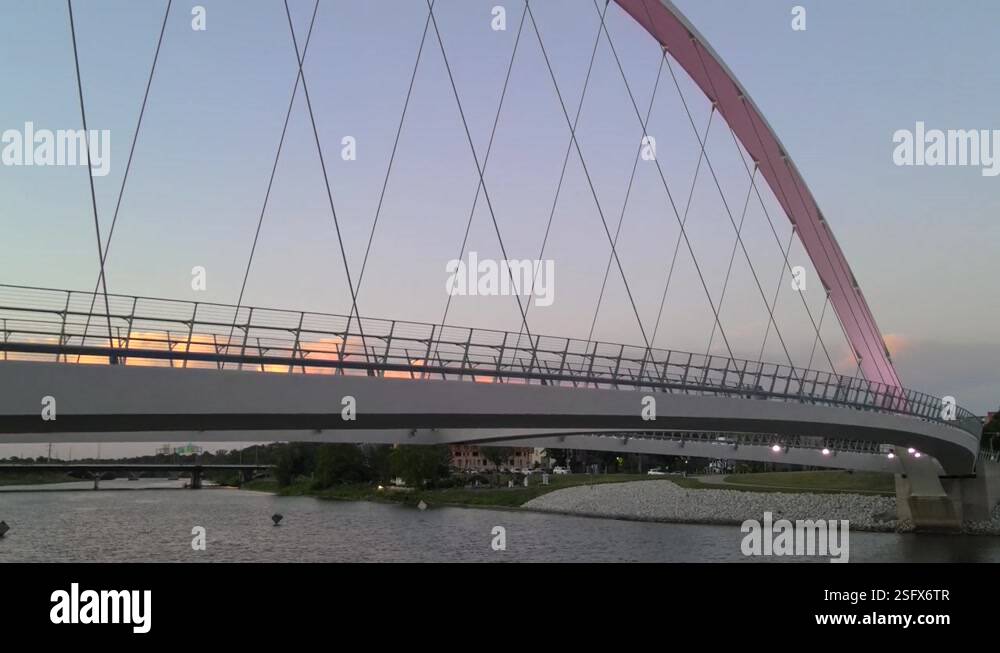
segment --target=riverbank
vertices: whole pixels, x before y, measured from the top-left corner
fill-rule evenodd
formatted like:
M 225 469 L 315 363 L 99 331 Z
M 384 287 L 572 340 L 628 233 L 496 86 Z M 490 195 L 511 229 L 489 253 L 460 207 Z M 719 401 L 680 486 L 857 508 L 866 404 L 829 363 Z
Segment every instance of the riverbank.
M 908 532 L 912 526 L 896 520 L 896 502 L 890 475 L 836 471 L 792 472 L 691 477 L 630 475 L 622 474 L 553 476 L 549 485 L 508 488 L 452 488 L 412 491 L 357 485 L 345 485 L 317 490 L 307 478 L 280 489 L 274 480 L 258 480 L 246 485 L 244 489 L 268 492 L 284 496 L 310 496 L 324 499 L 394 503 L 415 506 L 422 502 L 431 507 L 444 506 L 519 510 L 632 521 L 726 525 L 738 525 L 749 519 L 762 519 L 764 512 L 771 512 L 775 519 L 808 519 L 849 520 L 851 530 L 877 532 Z M 971 534 L 1000 535 L 1000 509 L 999 505 L 990 521 L 965 524 L 965 532 Z
M 648 521 L 737 525 L 748 519 L 761 520 L 765 512 L 770 512 L 775 519 L 809 519 L 848 520 L 853 531 L 893 532 L 898 530 L 894 497 L 845 493 L 778 492 L 774 491 L 755 492 L 732 489 L 690 489 L 668 482 L 652 484 L 625 483 L 613 486 L 589 486 L 565 489 L 536 498 L 523 505 L 524 509 L 582 516 Z
M 33 485 L 48 484 L 72 482 L 81 480 L 61 472 L 20 472 L 12 473 L 7 472 L 0 474 L 0 486 L 21 485 Z
M 323 489 L 316 489 L 310 479 L 300 479 L 285 487 L 279 487 L 274 479 L 257 479 L 241 486 L 244 490 L 270 492 L 282 496 L 310 496 L 323 499 L 388 502 L 416 506 L 422 501 L 429 506 L 446 506 L 515 509 L 536 498 L 557 490 L 584 485 L 598 485 L 631 482 L 653 482 L 664 477 L 629 474 L 591 475 L 576 474 L 572 475 L 551 475 L 549 485 L 542 485 L 540 479 L 532 478 L 529 486 L 468 488 L 460 487 L 420 490 L 410 490 L 359 484 L 338 485 Z

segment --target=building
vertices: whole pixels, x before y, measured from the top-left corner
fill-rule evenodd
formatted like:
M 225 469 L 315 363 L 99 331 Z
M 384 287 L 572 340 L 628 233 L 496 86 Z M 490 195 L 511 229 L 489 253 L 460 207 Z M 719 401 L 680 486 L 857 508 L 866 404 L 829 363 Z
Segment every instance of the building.
M 479 445 L 451 445 L 451 466 L 461 471 L 494 471 L 494 465 L 484 454 Z M 510 455 L 506 462 L 500 464 L 500 469 L 518 469 L 529 468 L 542 464 L 545 449 L 539 449 L 528 447 L 512 447 L 510 451 Z

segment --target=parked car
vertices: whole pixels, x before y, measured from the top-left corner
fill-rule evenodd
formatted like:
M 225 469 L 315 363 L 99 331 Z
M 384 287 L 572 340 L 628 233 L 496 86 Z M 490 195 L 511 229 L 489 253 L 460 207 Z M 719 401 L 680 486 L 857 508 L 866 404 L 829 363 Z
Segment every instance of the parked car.
M 647 471 L 647 475 L 654 476 L 661 476 L 668 475 L 669 472 L 661 468 L 653 468 Z
M 562 475 L 571 473 L 569 469 L 565 467 L 557 466 L 552 469 L 552 474 Z

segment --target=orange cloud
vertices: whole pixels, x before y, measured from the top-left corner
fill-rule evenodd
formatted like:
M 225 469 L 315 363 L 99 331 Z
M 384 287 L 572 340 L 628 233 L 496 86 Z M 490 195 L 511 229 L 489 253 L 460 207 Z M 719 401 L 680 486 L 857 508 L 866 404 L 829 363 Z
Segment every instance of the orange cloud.
M 901 334 L 887 334 L 883 338 L 886 346 L 890 352 L 890 356 L 895 357 L 900 354 L 908 352 L 911 348 L 914 342 L 908 337 Z

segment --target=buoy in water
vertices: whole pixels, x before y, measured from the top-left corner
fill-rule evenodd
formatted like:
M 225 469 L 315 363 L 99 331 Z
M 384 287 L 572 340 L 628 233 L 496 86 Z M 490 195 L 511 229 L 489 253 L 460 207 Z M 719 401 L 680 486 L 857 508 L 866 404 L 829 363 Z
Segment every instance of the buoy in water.
M 427 505 L 422 499 L 417 505 L 418 509 L 422 510 L 426 510 L 428 506 Z
M 0 537 L 2 537 L 10 530 L 8 525 L 4 521 L 0 521 Z
M 283 515 L 277 513 L 271 516 L 272 520 L 275 526 L 279 525 L 279 522 L 283 519 Z

